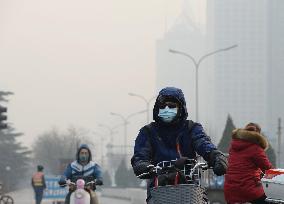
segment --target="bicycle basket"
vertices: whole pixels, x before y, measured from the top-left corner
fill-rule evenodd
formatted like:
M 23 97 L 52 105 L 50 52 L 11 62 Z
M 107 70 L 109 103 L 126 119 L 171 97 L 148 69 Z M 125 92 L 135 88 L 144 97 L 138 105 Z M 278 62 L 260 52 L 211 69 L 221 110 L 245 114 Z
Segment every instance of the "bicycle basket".
M 153 203 L 154 204 L 202 204 L 206 203 L 204 199 L 205 192 L 205 188 L 202 187 L 197 185 L 191 184 L 180 184 L 182 185 L 170 186 L 161 186 L 154 188 L 150 190 Z

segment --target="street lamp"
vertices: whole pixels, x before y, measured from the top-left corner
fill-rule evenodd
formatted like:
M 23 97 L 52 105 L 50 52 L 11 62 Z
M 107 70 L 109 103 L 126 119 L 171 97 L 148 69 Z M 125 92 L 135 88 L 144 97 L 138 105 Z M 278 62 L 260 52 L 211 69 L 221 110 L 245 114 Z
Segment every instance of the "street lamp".
M 197 123 L 199 119 L 198 116 L 198 69 L 202 61 L 208 57 L 213 55 L 217 53 L 227 51 L 237 47 L 238 46 L 236 43 L 235 45 L 225 48 L 216 50 L 216 51 L 211 52 L 203 56 L 198 60 L 195 59 L 195 58 L 188 54 L 183 52 L 171 49 L 169 49 L 169 53 L 170 52 L 174 54 L 179 54 L 187 57 L 194 63 L 196 72 L 196 105 L 196 121 Z
M 147 100 L 144 96 L 137 94 L 133 93 L 129 93 L 129 96 L 134 96 L 139 98 L 143 100 L 143 102 L 144 100 L 146 104 L 147 118 L 147 124 L 149 124 L 150 120 L 149 109 L 150 111 L 150 103 L 153 99 L 157 98 L 155 96 Z
M 110 152 L 108 153 L 112 154 L 113 152 L 112 153 L 112 148 L 114 144 L 114 143 L 113 135 L 118 132 L 113 130 L 115 130 L 115 129 L 123 125 L 124 124 L 120 124 L 116 126 L 112 127 L 109 126 L 105 124 L 98 124 L 99 127 L 103 127 L 107 129 L 109 132 L 110 140 L 109 147 L 111 147 L 110 150 Z
M 134 113 L 131 114 L 126 117 L 120 114 L 112 112 L 110 114 L 114 116 L 116 116 L 122 119 L 124 127 L 124 152 L 125 156 L 127 154 L 126 150 L 127 144 L 127 125 L 129 124 L 129 120 L 130 118 L 139 114 L 145 113 L 146 111 L 147 110 L 142 110 L 144 111 L 141 111 Z
M 11 167 L 10 166 L 6 166 L 5 169 L 7 172 L 8 177 L 7 175 L 8 178 L 7 181 L 7 191 L 10 191 L 10 175 Z
M 6 166 L 6 168 L 5 168 L 8 173 L 11 169 L 11 167 L 10 166 Z
M 101 148 L 100 146 L 101 152 L 101 165 L 104 166 L 104 150 L 103 152 L 104 147 L 105 135 L 102 134 L 97 132 L 93 131 L 93 134 L 98 135 L 100 138 L 100 142 Z

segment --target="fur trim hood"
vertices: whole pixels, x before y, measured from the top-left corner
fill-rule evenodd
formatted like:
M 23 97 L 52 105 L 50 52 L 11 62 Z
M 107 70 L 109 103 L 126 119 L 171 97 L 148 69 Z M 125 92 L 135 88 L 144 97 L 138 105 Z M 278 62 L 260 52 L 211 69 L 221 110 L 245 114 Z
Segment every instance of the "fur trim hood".
M 257 144 L 262 148 L 265 150 L 267 150 L 269 146 L 267 139 L 261 134 L 257 132 L 253 131 L 250 131 L 242 129 L 234 129 L 232 133 L 232 139 L 238 139 L 247 141 L 253 143 Z

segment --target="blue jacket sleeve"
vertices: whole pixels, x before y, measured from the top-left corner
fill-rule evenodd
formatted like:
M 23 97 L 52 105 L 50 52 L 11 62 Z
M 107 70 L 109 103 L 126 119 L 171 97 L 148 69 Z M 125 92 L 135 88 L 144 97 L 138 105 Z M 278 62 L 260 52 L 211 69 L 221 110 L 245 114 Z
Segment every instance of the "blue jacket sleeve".
M 151 162 L 152 158 L 152 150 L 151 143 L 149 137 L 150 137 L 145 130 L 145 129 L 142 128 L 139 132 L 139 133 L 135 141 L 134 152 L 134 154 L 131 160 L 132 167 L 133 166 L 134 166 L 141 162 L 146 161 Z
M 65 180 L 70 179 L 71 181 L 72 173 L 71 164 L 68 164 L 68 165 L 65 170 L 63 174 L 60 178 L 59 181 L 59 185 L 63 185 L 65 182 Z
M 210 137 L 207 136 L 201 124 L 197 123 L 196 124 L 193 128 L 192 133 L 192 135 L 193 145 L 196 152 L 201 156 L 208 162 L 209 162 L 209 155 L 212 150 L 216 150 L 217 149 L 216 147 L 211 141 Z
M 71 164 L 68 164 L 68 165 L 65 170 L 63 176 L 67 179 L 71 179 L 72 175 L 72 171 Z
M 102 173 L 102 169 L 101 168 L 97 163 L 94 168 L 95 168 L 94 171 L 94 175 L 97 180 L 103 181 Z

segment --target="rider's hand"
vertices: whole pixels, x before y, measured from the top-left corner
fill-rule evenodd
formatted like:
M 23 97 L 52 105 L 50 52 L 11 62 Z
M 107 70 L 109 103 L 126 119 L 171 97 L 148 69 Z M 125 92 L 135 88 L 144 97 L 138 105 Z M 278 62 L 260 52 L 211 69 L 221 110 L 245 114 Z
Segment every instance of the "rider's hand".
M 186 163 L 188 159 L 188 157 L 182 157 L 178 159 L 177 159 L 174 164 L 175 167 L 179 169 L 183 169 L 185 164 L 186 164 Z
M 95 183 L 95 185 L 103 185 L 103 181 L 101 180 L 96 180 Z
M 62 178 L 58 181 L 59 186 L 63 187 L 64 186 L 66 185 L 66 180 Z
M 86 184 L 85 189 L 89 191 L 89 190 L 93 190 L 92 189 L 91 185 L 87 185 Z
M 150 162 L 146 161 L 142 161 L 135 165 L 133 167 L 134 172 L 137 177 L 139 176 L 140 179 L 148 179 L 153 177 L 154 173 L 154 167 Z M 146 175 L 141 176 L 139 175 L 144 174 Z
M 69 185 L 69 191 L 75 191 L 76 190 L 76 186 L 74 184 L 70 184 L 72 185 Z
M 218 176 L 224 175 L 226 172 L 228 166 L 227 159 L 224 154 L 220 151 L 216 150 L 213 150 L 210 154 L 210 166 L 214 167 L 213 168 L 213 172 Z

